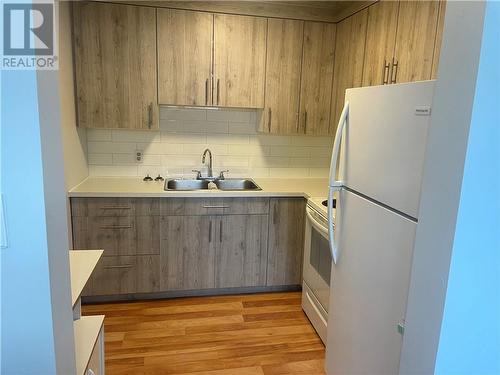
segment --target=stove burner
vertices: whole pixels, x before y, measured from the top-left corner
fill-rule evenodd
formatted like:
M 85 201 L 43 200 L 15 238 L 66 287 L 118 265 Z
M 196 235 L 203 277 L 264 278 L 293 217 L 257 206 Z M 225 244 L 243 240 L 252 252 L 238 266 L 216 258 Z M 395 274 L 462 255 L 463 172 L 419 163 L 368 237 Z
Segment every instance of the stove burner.
M 322 205 L 326 207 L 328 207 L 328 202 L 329 201 L 325 200 L 323 202 L 322 200 Z M 333 199 L 333 208 L 336 208 L 336 199 Z

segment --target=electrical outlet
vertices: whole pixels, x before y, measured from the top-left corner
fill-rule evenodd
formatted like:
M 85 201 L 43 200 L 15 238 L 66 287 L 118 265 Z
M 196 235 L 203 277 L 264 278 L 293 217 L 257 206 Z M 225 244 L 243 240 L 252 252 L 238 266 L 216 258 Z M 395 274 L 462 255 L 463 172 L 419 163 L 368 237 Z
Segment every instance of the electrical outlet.
M 135 157 L 136 163 L 142 163 L 143 161 L 143 151 L 141 150 L 136 150 L 135 153 Z

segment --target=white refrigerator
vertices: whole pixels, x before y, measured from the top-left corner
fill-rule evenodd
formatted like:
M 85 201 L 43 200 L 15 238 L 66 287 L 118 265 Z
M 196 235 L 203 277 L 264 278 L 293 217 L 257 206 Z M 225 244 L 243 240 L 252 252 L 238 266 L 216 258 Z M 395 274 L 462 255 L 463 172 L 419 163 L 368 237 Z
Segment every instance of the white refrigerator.
M 330 173 L 329 201 L 338 192 L 335 224 L 329 212 L 329 240 L 333 258 L 330 290 L 326 366 L 327 375 L 365 374 L 374 375 L 389 375 L 398 373 L 414 243 L 418 219 L 421 183 L 434 88 L 434 80 L 411 83 L 350 89 L 346 91 L 345 103 L 335 138 Z

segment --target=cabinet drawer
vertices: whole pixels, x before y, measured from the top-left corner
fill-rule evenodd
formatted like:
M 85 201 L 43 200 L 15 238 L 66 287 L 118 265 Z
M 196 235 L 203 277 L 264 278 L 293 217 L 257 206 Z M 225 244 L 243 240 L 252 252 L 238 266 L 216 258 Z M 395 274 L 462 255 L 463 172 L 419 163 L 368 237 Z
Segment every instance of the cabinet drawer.
M 206 215 L 248 214 L 268 214 L 269 208 L 269 198 L 169 198 L 161 200 L 160 209 L 161 215 L 165 216 Z
M 125 294 L 134 293 L 146 293 L 159 291 L 159 286 L 160 264 L 159 255 L 153 255 L 151 256 L 131 256 L 109 257 L 101 258 L 92 275 L 83 293 L 84 296 L 107 295 Z
M 71 198 L 71 206 L 72 216 L 88 216 L 107 217 L 153 215 L 159 215 L 159 199 L 153 198 Z
M 159 254 L 160 243 L 159 222 L 159 216 L 143 216 L 137 217 L 132 216 L 128 217 L 73 217 L 73 233 L 74 247 L 77 249 L 104 249 L 104 256 L 152 254 Z

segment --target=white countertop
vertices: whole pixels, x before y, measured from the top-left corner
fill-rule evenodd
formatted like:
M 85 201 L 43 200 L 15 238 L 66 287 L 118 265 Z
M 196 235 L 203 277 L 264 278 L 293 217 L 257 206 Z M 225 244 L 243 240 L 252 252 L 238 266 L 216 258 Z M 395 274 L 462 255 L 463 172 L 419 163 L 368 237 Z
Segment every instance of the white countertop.
M 292 179 L 284 178 L 254 178 L 254 181 L 263 189 L 259 191 L 225 191 L 219 190 L 169 191 L 164 191 L 164 182 L 144 182 L 141 177 L 106 177 L 98 178 L 92 177 L 88 178 L 68 192 L 68 197 L 256 197 L 260 196 L 279 197 L 303 197 L 307 198 L 312 197 L 326 197 L 328 192 L 328 179 L 307 178 L 301 179 L 296 178 Z
M 103 253 L 103 250 L 70 250 L 69 254 L 70 266 L 71 293 L 72 295 L 72 306 L 74 307 L 80 296 L 82 291 L 91 275 L 96 265 Z
M 95 316 L 84 316 L 74 322 L 75 351 L 77 375 L 84 375 L 88 365 L 104 321 L 105 315 L 97 315 Z

